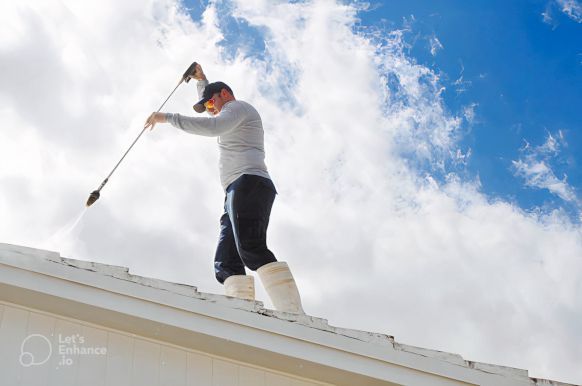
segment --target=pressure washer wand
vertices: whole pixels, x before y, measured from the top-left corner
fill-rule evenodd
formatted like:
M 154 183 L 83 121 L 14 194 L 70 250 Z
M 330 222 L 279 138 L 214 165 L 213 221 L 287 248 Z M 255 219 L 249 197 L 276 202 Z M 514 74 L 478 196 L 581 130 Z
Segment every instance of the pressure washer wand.
M 101 190 L 107 183 L 109 179 L 135 144 L 146 130 L 145 126 L 144 128 L 126 151 L 110 173 L 103 181 L 97 190 L 93 191 L 90 195 L 86 203 L 86 207 L 89 207 L 99 199 Z M 185 81 L 188 83 L 190 79 L 190 75 L 194 74 L 196 63 L 194 61 L 186 71 L 179 82 L 166 99 L 161 105 L 155 113 L 159 112 L 164 106 L 180 85 Z

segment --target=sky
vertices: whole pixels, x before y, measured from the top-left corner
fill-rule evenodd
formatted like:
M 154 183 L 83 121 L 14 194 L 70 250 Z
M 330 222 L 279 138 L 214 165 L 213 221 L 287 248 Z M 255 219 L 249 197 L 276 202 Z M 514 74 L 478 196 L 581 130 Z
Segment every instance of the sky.
M 456 353 L 470 360 L 528 369 L 530 376 L 582 384 L 582 257 L 581 91 L 582 77 L 582 4 L 576 0 L 448 1 L 430 2 L 414 0 L 377 2 L 229 0 L 203 1 L 23 1 L 0 4 L 0 117 L 3 123 L 0 140 L 0 242 L 59 251 L 62 256 L 130 267 L 131 273 L 197 286 L 201 292 L 223 293 L 214 278 L 212 264 L 224 196 L 219 181 L 217 139 L 192 136 L 162 123 L 141 138 L 102 191 L 100 200 L 87 210 L 82 209 L 90 192 L 96 189 L 141 130 L 146 117 L 162 103 L 192 60 L 201 63 L 209 79 L 226 81 L 238 98 L 254 105 L 261 114 L 265 131 L 266 162 L 279 193 L 272 211 L 268 240 L 270 249 L 294 271 L 307 313 L 327 319 L 332 325 L 389 334 L 401 343 Z M 178 89 L 163 111 L 194 115 L 195 86 L 191 83 Z M 257 284 L 257 298 L 271 306 L 262 287 Z

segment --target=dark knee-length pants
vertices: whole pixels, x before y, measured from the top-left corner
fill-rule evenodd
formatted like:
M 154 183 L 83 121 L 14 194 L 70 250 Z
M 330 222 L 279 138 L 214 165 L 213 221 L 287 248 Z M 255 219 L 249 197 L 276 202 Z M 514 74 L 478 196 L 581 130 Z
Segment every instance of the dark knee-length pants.
M 245 174 L 237 179 L 227 187 L 223 214 L 220 220 L 220 235 L 215 257 L 214 267 L 216 279 L 222 284 L 230 275 L 245 275 L 245 266 L 253 271 L 268 263 L 277 261 L 274 255 L 267 247 L 266 236 L 271 209 L 277 192 L 274 185 L 270 179 L 255 175 Z

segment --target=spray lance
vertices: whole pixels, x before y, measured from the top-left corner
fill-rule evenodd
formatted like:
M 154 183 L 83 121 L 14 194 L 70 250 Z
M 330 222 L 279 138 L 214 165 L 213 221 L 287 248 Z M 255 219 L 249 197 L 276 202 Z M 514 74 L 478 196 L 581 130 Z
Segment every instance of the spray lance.
M 86 207 L 88 207 L 95 203 L 100 197 L 100 192 L 102 188 L 106 185 L 112 175 L 129 152 L 145 131 L 146 129 L 144 126 L 144 128 L 130 146 L 113 169 L 109 174 L 103 181 L 97 190 L 93 191 L 90 195 L 86 203 Z M 176 86 L 162 104 L 156 112 L 156 113 L 160 111 L 176 90 L 184 81 L 188 84 L 190 77 L 194 75 L 197 63 L 193 62 L 184 73 L 178 84 Z

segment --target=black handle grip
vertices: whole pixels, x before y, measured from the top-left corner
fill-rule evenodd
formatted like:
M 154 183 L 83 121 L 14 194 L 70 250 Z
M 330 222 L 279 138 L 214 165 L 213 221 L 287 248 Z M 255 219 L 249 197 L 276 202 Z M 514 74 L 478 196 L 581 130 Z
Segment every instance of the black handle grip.
M 192 75 L 194 75 L 197 63 L 198 62 L 193 62 L 184 73 L 183 78 L 187 84 L 189 82 L 191 74 Z

